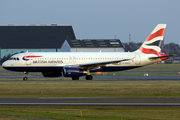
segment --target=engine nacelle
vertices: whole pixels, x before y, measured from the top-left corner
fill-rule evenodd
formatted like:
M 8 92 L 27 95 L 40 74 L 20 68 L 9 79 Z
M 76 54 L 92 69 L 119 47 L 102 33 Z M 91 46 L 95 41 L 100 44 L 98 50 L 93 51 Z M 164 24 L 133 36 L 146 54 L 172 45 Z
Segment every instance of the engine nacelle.
M 43 76 L 46 77 L 58 77 L 62 76 L 61 72 L 42 72 Z
M 70 67 L 64 67 L 63 70 L 63 75 L 66 77 L 72 77 L 79 76 L 83 76 L 87 74 L 87 71 L 85 71 L 82 69 Z

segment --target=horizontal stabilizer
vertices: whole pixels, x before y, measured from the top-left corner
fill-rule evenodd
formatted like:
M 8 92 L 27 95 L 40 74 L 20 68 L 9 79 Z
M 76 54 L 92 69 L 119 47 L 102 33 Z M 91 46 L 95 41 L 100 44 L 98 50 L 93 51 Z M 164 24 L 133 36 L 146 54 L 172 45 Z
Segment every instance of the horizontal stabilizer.
M 167 55 L 154 57 L 150 57 L 149 59 L 153 59 L 164 58 L 171 57 L 175 57 L 177 55 L 173 54 L 170 54 L 172 55 Z
M 169 56 L 159 56 L 157 57 L 151 57 L 148 59 L 155 59 L 162 58 L 171 57 Z

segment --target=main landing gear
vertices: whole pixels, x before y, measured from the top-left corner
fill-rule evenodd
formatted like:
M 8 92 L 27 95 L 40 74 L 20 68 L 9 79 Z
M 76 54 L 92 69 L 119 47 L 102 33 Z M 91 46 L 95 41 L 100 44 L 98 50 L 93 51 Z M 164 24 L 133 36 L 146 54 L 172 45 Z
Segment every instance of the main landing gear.
M 93 78 L 93 76 L 91 75 L 86 75 L 85 79 L 86 77 L 86 80 L 92 80 Z
M 86 77 L 86 80 L 92 80 L 93 78 L 93 76 L 91 75 L 86 75 L 85 79 Z M 79 80 L 79 76 L 74 76 L 76 77 L 72 77 L 72 80 Z
M 87 74 L 85 78 L 87 79 L 85 80 L 92 80 L 93 78 L 92 74 L 91 76 L 90 74 L 90 70 L 88 68 L 87 73 Z
M 26 81 L 29 79 L 27 78 L 28 72 L 24 71 L 25 77 L 24 76 L 23 80 Z

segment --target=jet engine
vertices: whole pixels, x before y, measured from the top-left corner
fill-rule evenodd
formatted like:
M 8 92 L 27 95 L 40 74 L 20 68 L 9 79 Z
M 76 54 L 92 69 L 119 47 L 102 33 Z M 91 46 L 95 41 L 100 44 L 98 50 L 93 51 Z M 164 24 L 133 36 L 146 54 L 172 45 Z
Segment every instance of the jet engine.
M 86 71 L 82 69 L 70 67 L 64 67 L 62 73 L 63 71 L 63 75 L 66 77 L 70 77 L 83 76 L 87 74 L 87 71 Z

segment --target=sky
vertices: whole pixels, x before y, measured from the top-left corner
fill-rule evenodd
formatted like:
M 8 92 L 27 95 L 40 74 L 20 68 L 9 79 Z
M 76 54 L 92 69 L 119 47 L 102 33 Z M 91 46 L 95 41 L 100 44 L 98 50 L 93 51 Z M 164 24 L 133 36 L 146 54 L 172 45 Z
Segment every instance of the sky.
M 77 39 L 112 39 L 116 38 L 121 40 L 121 42 L 129 42 L 129 33 L 131 36 L 130 41 L 137 42 L 144 42 L 149 35 L 157 24 L 167 24 L 165 35 L 165 44 L 173 42 L 180 45 L 180 0 L 0 0 L 0 25 L 6 25 L 10 24 L 19 25 L 27 25 L 34 24 L 38 25 L 43 24 L 49 25 L 53 24 L 62 25 L 72 25 L 75 35 Z

